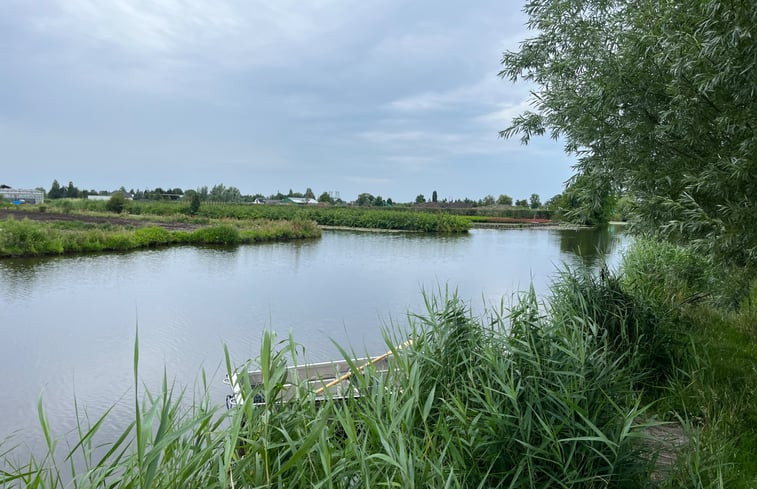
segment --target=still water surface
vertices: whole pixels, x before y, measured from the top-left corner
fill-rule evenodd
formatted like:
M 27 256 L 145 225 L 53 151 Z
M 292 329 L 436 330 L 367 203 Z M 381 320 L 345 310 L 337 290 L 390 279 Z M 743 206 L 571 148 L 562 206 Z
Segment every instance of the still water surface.
M 74 397 L 92 420 L 116 402 L 110 422 L 114 431 L 132 418 L 133 352 L 135 335 L 138 327 L 140 348 L 140 381 L 154 390 L 159 385 L 164 371 L 181 386 L 195 386 L 203 368 L 210 379 L 211 393 L 221 403 L 227 390 L 222 386 L 224 345 L 228 346 L 233 360 L 240 364 L 258 353 L 262 333 L 266 328 L 285 338 L 289 333 L 306 349 L 308 361 L 322 361 L 337 357 L 336 342 L 363 355 L 385 352 L 380 328 L 393 321 L 402 325 L 408 312 L 423 312 L 422 290 L 456 289 L 475 311 L 510 300 L 515 292 L 527 288 L 532 281 L 538 293 L 547 295 L 549 282 L 560 264 L 582 262 L 597 268 L 605 259 L 612 268 L 629 239 L 616 227 L 605 230 L 476 230 L 461 236 L 325 231 L 321 240 L 245 246 L 229 249 L 182 247 L 128 253 L 59 258 L 0 260 L 0 366 L 0 440 L 10 434 L 33 450 L 40 445 L 36 404 L 41 395 L 55 433 L 64 433 L 75 428 Z

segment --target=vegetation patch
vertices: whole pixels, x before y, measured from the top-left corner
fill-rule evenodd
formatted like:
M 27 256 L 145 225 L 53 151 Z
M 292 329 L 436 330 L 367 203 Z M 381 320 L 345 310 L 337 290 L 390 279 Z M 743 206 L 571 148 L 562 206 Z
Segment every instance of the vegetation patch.
M 159 226 L 151 226 L 138 228 L 108 224 L 84 223 L 75 221 L 51 222 L 32 221 L 27 219 L 19 220 L 8 218 L 0 221 L 0 257 L 32 256 L 90 252 L 119 251 L 177 244 L 222 245 L 226 246 L 265 241 L 300 239 L 319 237 L 321 232 L 315 223 L 306 221 L 288 222 L 256 221 L 215 224 L 197 229 L 191 232 L 168 230 Z

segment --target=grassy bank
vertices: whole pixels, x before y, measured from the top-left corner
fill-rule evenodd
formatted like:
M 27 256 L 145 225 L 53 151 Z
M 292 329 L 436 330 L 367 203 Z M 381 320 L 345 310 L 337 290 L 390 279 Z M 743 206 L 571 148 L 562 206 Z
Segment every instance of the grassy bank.
M 645 390 L 645 399 L 654 403 L 653 411 L 659 418 L 679 425 L 689 442 L 675 452 L 676 462 L 664 487 L 686 488 L 697 487 L 757 488 L 757 353 L 757 282 L 747 270 L 715 267 L 707 260 L 682 248 L 663 243 L 639 241 L 624 259 L 623 272 L 623 287 L 632 295 L 644 301 L 654 314 L 656 329 L 665 340 L 659 351 L 657 364 L 665 375 L 655 376 Z
M 386 229 L 442 233 L 453 233 L 466 232 L 470 227 L 469 221 L 463 217 L 444 214 L 433 214 L 425 212 L 410 212 L 388 209 L 369 209 L 357 207 L 349 207 L 278 205 L 221 204 L 204 203 L 200 208 L 196 216 L 213 219 L 236 219 L 245 220 L 256 219 L 279 220 L 311 220 L 321 225 L 374 229 Z M 170 216 L 174 218 L 186 218 L 189 214 L 189 204 L 181 202 L 145 202 L 135 201 L 128 204 L 124 212 L 133 215 Z M 105 206 L 106 202 L 81 200 L 50 201 L 50 209 L 72 212 L 80 211 L 99 212 L 106 212 Z
M 48 255 L 108 251 L 120 251 L 179 244 L 214 245 L 231 245 L 270 241 L 313 238 L 320 236 L 320 229 L 312 222 L 299 220 L 289 221 L 213 222 L 193 230 L 169 230 L 159 226 L 135 227 L 122 225 L 100 224 L 73 221 L 43 222 L 10 218 L 0 221 L 0 257 Z

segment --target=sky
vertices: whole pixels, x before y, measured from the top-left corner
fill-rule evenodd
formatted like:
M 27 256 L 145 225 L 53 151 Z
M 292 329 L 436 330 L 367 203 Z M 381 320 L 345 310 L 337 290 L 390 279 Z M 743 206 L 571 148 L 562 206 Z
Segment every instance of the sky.
M 502 53 L 529 36 L 520 0 L 482 0 L 473 2 L 381 0 L 267 0 L 4 0 L 0 5 L 0 183 L 22 188 L 49 187 L 54 179 L 85 189 L 192 188 L 222 184 L 239 188 L 243 194 L 333 191 L 349 202 L 363 191 L 404 203 L 437 190 L 439 199 L 479 198 L 505 193 L 517 199 L 538 193 L 543 201 L 560 192 L 575 160 L 564 153 L 562 143 L 545 137 L 533 139 L 527 146 L 497 136 L 513 117 L 529 107 L 529 85 L 498 78 Z

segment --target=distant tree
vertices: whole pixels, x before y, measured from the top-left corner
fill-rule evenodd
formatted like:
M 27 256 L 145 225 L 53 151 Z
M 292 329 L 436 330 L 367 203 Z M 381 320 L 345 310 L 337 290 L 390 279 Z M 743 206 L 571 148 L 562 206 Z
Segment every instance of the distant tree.
M 315 197 L 314 193 L 311 188 L 308 187 L 303 195 L 305 199 L 306 198 L 311 199 L 315 199 Z
M 122 212 L 126 206 L 126 200 L 123 192 L 120 191 L 113 194 L 106 204 L 106 208 L 109 212 L 118 213 Z
M 423 194 L 419 194 L 415 199 L 415 203 L 418 204 L 425 203 L 426 201 L 425 197 Z
M 495 204 L 495 200 L 493 196 L 489 194 L 483 198 L 481 204 L 484 206 L 491 206 Z
M 48 193 L 48 198 L 53 199 L 57 199 L 62 197 L 62 191 L 59 183 L 56 178 L 52 183 L 51 187 Z
M 435 189 L 432 193 L 432 202 L 435 203 L 438 201 L 438 195 L 436 190 Z
M 66 191 L 66 197 L 71 198 L 78 198 L 80 193 L 78 188 L 74 186 L 74 185 L 71 180 L 69 182 Z
M 528 207 L 528 201 L 525 199 L 521 199 L 523 200 L 516 200 L 515 202 L 515 206 L 518 207 Z
M 365 206 L 372 205 L 375 198 L 372 194 L 368 193 L 363 193 L 359 194 L 356 200 L 356 204 L 360 206 Z
M 216 202 L 222 202 L 224 192 L 226 188 L 223 183 L 217 184 L 213 186 L 208 195 L 208 200 Z
M 539 195 L 535 193 L 532 193 L 529 200 L 529 204 L 532 209 L 536 209 L 540 207 L 541 207 L 541 203 Z
M 318 201 L 322 203 L 329 203 L 333 204 L 334 202 L 333 198 L 332 198 L 328 192 L 324 191 L 318 198 Z
M 372 204 L 373 206 L 377 206 L 378 207 L 383 206 L 386 204 L 384 200 L 381 196 L 376 196 L 373 201 Z
M 388 206 L 392 206 L 394 203 L 392 199 L 391 198 L 387 198 L 386 201 L 386 203 Z
M 190 197 L 189 214 L 195 215 L 199 212 L 201 201 L 199 194 L 197 192 L 191 191 L 192 193 Z
M 558 193 L 550 198 L 544 203 L 544 207 L 554 212 L 558 211 L 561 202 L 563 197 L 563 193 Z
M 224 194 L 224 202 L 239 202 L 242 200 L 242 196 L 241 191 L 237 188 L 232 186 L 227 188 Z
M 513 198 L 505 194 L 500 194 L 500 195 L 497 199 L 497 204 L 500 205 L 504 205 L 511 206 L 513 203 Z

